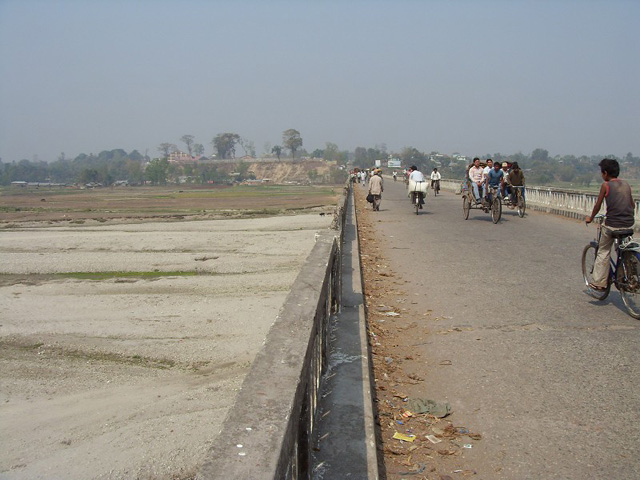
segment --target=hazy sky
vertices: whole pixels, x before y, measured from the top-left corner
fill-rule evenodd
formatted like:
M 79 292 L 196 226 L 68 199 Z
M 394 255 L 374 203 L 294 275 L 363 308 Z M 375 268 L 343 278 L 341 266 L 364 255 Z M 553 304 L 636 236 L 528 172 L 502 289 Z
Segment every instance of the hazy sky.
M 3 162 L 24 159 L 55 160 L 62 151 L 69 157 L 119 148 L 157 155 L 159 143 L 168 142 L 181 146 L 180 137 L 189 133 L 212 154 L 211 139 L 220 132 L 235 132 L 254 143 L 259 154 L 266 143 L 280 144 L 284 129 L 299 129 L 306 149 L 311 151 L 333 141 L 341 150 L 384 143 L 393 152 L 410 145 L 424 151 L 459 152 L 469 155 L 524 152 L 543 147 L 552 154 L 594 155 L 640 153 L 640 0 L 517 1 L 300 0 L 296 1 L 114 0 L 0 0 L 0 156 Z

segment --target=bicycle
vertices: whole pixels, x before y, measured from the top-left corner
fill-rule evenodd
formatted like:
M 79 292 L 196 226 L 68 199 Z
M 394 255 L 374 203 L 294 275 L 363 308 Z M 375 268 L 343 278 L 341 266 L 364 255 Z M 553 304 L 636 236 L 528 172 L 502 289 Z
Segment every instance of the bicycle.
M 612 233 L 614 240 L 613 249 L 616 255 L 616 261 L 611 256 L 609 274 L 607 280 L 607 286 L 602 290 L 597 290 L 591 287 L 593 283 L 593 272 L 598 251 L 599 243 L 602 233 L 602 225 L 606 215 L 599 214 L 593 218 L 597 225 L 597 238 L 584 248 L 582 255 L 582 273 L 589 295 L 602 302 L 609 296 L 612 284 L 619 290 L 624 304 L 628 312 L 633 318 L 640 319 L 640 245 L 632 237 L 633 229 L 618 230 Z
M 415 208 L 415 212 L 418 216 L 422 204 L 424 204 L 424 193 L 421 188 L 421 185 L 425 182 L 419 181 L 415 183 L 414 191 L 410 192 L 411 202 Z
M 523 218 L 525 213 L 526 208 L 526 204 L 524 196 L 524 186 L 515 186 L 511 185 L 509 188 L 513 189 L 515 193 L 514 198 L 513 204 L 509 199 L 505 198 L 507 205 L 512 209 L 517 208 L 518 217 Z
M 439 194 L 440 190 L 440 180 L 432 180 L 431 183 L 431 187 L 434 191 L 434 196 L 436 196 Z

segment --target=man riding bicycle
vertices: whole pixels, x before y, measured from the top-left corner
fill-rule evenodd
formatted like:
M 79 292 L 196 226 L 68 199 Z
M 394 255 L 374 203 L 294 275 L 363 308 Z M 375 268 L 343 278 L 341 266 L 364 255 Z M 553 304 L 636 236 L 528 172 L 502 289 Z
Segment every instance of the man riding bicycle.
M 500 196 L 502 189 L 504 185 L 504 173 L 501 169 L 501 165 L 500 162 L 495 162 L 492 169 L 487 173 L 485 182 L 484 195 L 487 200 L 489 200 L 488 196 L 491 189 L 495 188 L 497 189 L 496 194 Z
M 605 197 L 607 210 L 605 223 L 602 227 L 600 241 L 592 275 L 593 281 L 588 286 L 597 291 L 605 290 L 607 286 L 607 280 L 609 275 L 611 250 L 614 244 L 614 233 L 618 230 L 632 229 L 635 219 L 634 215 L 635 209 L 635 203 L 632 196 L 631 188 L 627 182 L 618 178 L 620 169 L 618 161 L 612 159 L 603 159 L 599 164 L 603 181 L 596 203 L 590 216 L 586 216 L 585 223 L 591 223 L 600 210 Z
M 431 180 L 431 188 L 437 191 L 441 190 L 440 189 L 440 185 L 441 175 L 438 171 L 437 168 L 434 168 L 430 176 Z
M 408 178 L 409 182 L 425 182 L 424 175 L 416 168 L 418 167 L 414 165 L 409 168 L 409 176 Z M 424 204 L 424 194 L 420 191 L 416 192 L 410 192 L 412 195 L 412 202 L 414 199 L 413 195 L 418 194 L 419 198 L 419 208 L 422 209 Z

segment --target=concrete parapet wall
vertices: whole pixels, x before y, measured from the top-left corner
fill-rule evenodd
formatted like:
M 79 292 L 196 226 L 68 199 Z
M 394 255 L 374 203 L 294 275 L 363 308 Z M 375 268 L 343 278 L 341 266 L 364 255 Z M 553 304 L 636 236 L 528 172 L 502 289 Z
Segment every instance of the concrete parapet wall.
M 578 219 L 582 219 L 591 214 L 597 199 L 597 194 L 588 193 L 577 191 L 565 190 L 543 187 L 525 187 L 525 195 L 527 208 L 546 212 Z M 456 180 L 442 179 L 440 188 L 457 193 L 461 192 L 461 182 Z M 636 230 L 640 229 L 640 202 L 636 201 L 635 214 L 636 226 Z M 603 204 L 601 213 L 606 213 L 606 205 Z
M 346 188 L 336 211 L 332 229 L 321 232 L 313 249 L 302 268 L 278 317 L 268 333 L 264 346 L 256 357 L 232 408 L 210 450 L 207 459 L 198 474 L 197 479 L 293 479 L 311 478 L 311 443 L 316 427 L 316 409 L 321 377 L 327 366 L 327 334 L 330 316 L 337 311 L 340 300 L 341 245 L 348 192 Z

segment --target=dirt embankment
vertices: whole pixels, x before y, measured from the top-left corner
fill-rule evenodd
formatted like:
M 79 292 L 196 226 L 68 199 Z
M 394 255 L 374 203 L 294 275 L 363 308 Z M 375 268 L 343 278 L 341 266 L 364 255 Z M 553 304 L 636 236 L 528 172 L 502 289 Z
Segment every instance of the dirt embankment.
M 247 169 L 247 173 L 254 175 L 257 180 L 267 180 L 271 183 L 276 184 L 305 184 L 309 182 L 314 183 L 325 183 L 330 177 L 332 169 L 336 169 L 337 166 L 322 160 L 306 160 L 293 162 L 289 159 L 287 160 L 268 162 L 241 162 L 219 163 L 218 170 L 230 175 L 233 172 L 239 172 L 241 163 L 248 164 Z

